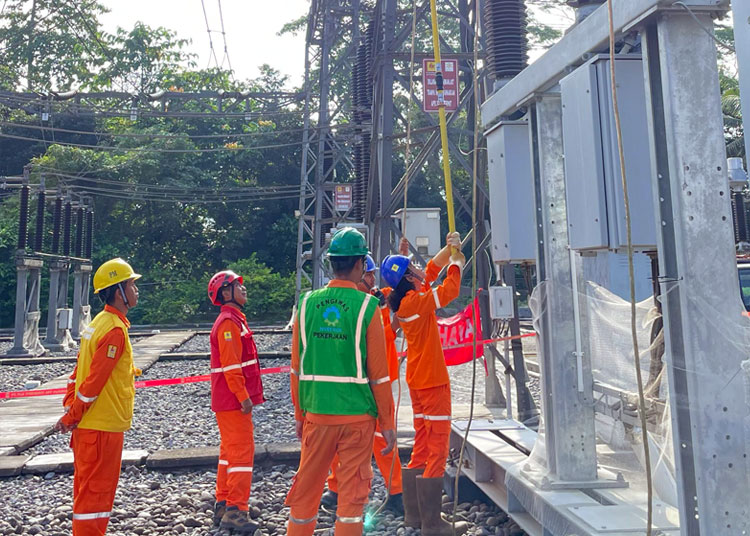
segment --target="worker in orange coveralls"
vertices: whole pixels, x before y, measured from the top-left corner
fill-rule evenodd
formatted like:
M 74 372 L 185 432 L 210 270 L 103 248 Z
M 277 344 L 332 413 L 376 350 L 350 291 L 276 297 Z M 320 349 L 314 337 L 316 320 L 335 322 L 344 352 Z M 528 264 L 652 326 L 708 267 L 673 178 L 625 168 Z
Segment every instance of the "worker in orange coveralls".
M 74 456 L 73 523 L 73 536 L 97 536 L 105 534 L 109 520 L 120 475 L 124 433 L 131 426 L 135 392 L 133 375 L 140 372 L 134 368 L 132 350 L 128 334 L 129 322 L 126 317 L 129 310 L 137 305 L 139 293 L 134 281 L 140 277 L 124 259 L 116 258 L 103 263 L 95 273 L 93 279 L 94 291 L 105 304 L 104 310 L 97 315 L 82 334 L 76 368 L 71 376 L 64 402 L 67 412 L 55 425 L 56 430 L 64 433 L 72 431 L 71 444 Z
M 422 272 L 405 255 L 392 255 L 385 258 L 381 266 L 381 276 L 393 289 L 388 298 L 389 305 L 396 314 L 408 345 L 406 382 L 409 387 L 414 416 L 415 438 L 410 462 L 403 472 L 404 523 L 410 527 L 421 527 L 422 536 L 453 535 L 453 527 L 441 517 L 443 477 L 448 454 L 451 423 L 451 400 L 450 383 L 438 330 L 436 312 L 458 296 L 465 259 L 460 250 L 460 238 L 458 233 L 449 233 L 446 239 L 446 246 L 427 264 L 426 272 Z M 450 263 L 443 285 L 431 288 L 430 284 L 436 280 L 442 268 Z M 456 534 L 462 534 L 469 529 L 465 522 L 455 522 Z
M 252 413 L 253 406 L 265 401 L 261 379 L 256 345 L 241 308 L 247 303 L 247 296 L 242 277 L 231 271 L 227 270 L 216 273 L 208 283 L 208 293 L 211 303 L 222 307 L 210 333 L 211 359 L 211 408 L 215 413 L 221 437 L 216 486 L 216 501 L 214 509 L 214 525 L 224 529 L 253 534 L 260 525 L 250 519 L 248 503 L 251 488 L 254 457 L 254 443 Z
M 310 536 L 314 532 L 323 487 L 335 454 L 340 461 L 337 471 L 339 493 L 335 536 L 361 535 L 363 528 L 363 510 L 368 498 L 372 476 L 371 462 L 376 418 L 387 446 L 380 454 L 387 455 L 395 445 L 394 410 L 386 359 L 385 340 L 376 298 L 357 289 L 364 273 L 367 244 L 361 233 L 347 226 L 333 236 L 328 252 L 334 276 L 326 287 L 306 293 L 301 299 L 293 328 L 291 390 L 294 404 L 297 436 L 302 441 L 300 465 L 285 503 L 291 507 L 287 531 L 288 536 Z
M 403 516 L 401 467 L 397 449 L 384 456 L 380 453 L 386 446 L 383 435 L 378 426 L 376 427 L 373 449 L 373 453 L 378 467 L 385 481 L 388 497 L 383 508 L 397 516 Z M 361 291 L 372 295 L 378 299 L 378 304 L 384 327 L 389 377 L 391 382 L 398 380 L 398 357 L 395 344 L 396 330 L 391 324 L 390 311 L 386 302 L 386 294 L 390 289 L 379 290 L 376 285 L 375 274 L 377 270 L 377 266 L 371 256 L 367 254 L 365 273 L 358 287 Z M 338 492 L 337 470 L 339 461 L 335 456 L 331 469 L 331 473 L 327 481 L 328 489 L 321 498 L 321 505 L 330 508 L 337 508 Z

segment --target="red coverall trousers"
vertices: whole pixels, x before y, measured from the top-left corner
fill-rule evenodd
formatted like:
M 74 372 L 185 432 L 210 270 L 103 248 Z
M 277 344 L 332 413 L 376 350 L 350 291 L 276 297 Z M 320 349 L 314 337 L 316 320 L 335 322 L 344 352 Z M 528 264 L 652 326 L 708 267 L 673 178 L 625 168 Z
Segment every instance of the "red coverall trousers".
M 424 468 L 424 478 L 442 477 L 445 470 L 445 465 L 450 449 L 449 445 L 451 426 L 451 401 L 450 384 L 423 389 L 410 389 L 410 394 L 414 416 L 415 437 L 411 458 L 407 468 Z
M 227 506 L 236 506 L 239 510 L 247 511 L 252 479 L 254 456 L 254 445 L 252 413 L 242 414 L 241 410 L 231 410 L 229 411 L 219 411 L 215 413 L 221 437 L 219 460 L 217 469 L 216 496 L 216 501 L 226 501 Z

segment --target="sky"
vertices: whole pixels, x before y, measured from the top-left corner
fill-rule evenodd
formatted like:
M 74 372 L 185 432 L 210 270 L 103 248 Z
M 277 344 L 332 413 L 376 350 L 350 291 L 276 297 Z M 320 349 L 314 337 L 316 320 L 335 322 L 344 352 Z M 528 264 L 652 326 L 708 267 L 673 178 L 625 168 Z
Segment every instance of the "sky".
M 192 40 L 189 50 L 197 55 L 197 66 L 202 67 L 217 65 L 212 55 L 206 21 L 210 29 L 214 48 L 219 65 L 224 59 L 224 41 L 221 30 L 220 4 L 222 8 L 228 55 L 237 78 L 241 79 L 257 77 L 259 65 L 267 63 L 282 73 L 290 76 L 290 85 L 300 85 L 304 74 L 304 35 L 280 37 L 276 35 L 283 25 L 309 12 L 310 0 L 178 0 L 103 0 L 103 4 L 111 10 L 101 18 L 104 30 L 112 33 L 119 26 L 130 30 L 138 20 L 152 27 L 162 26 L 177 32 L 178 37 Z M 206 16 L 201 5 L 205 5 Z

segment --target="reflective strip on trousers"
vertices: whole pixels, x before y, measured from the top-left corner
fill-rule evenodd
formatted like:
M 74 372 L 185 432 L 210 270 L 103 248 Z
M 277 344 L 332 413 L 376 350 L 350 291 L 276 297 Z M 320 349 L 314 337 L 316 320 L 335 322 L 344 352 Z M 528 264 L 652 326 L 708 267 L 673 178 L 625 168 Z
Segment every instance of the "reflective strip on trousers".
M 437 415 L 439 416 L 431 415 L 425 415 L 423 416 L 424 420 L 437 421 L 450 421 L 452 416 L 448 415 Z
M 345 523 L 349 524 L 360 523 L 362 522 L 362 516 L 350 517 L 345 517 L 337 516 L 337 521 L 341 523 Z
M 250 466 L 238 466 L 236 467 L 232 467 L 227 469 L 228 474 L 236 472 L 252 472 L 254 467 Z
M 224 460 L 220 459 L 219 458 L 218 465 L 223 465 L 228 466 L 229 464 L 228 460 Z
M 292 522 L 298 524 L 307 524 L 312 522 L 316 520 L 317 516 L 311 517 L 313 518 L 303 519 L 297 519 L 290 515 L 289 518 L 290 522 Z
M 257 359 L 253 360 L 231 365 L 221 368 L 215 368 L 211 369 L 210 373 L 221 373 L 237 369 L 256 364 L 257 363 Z
M 383 434 L 379 432 L 376 432 L 374 433 L 375 437 L 384 438 Z
M 111 511 L 106 512 L 88 513 L 80 513 L 82 514 L 73 513 L 73 520 L 77 521 L 81 521 L 110 518 Z
M 404 318 L 400 317 L 396 317 L 398 318 L 400 322 L 407 322 L 407 323 L 415 320 L 421 317 L 419 314 L 416 314 L 409 317 Z
M 413 417 L 415 419 L 423 419 L 425 418 L 423 414 L 414 414 Z

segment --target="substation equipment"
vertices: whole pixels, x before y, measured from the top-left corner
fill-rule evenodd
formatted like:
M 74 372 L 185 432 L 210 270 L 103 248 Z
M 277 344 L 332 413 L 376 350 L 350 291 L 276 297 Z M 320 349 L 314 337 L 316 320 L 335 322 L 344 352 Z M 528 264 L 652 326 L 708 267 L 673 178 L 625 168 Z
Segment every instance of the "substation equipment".
M 53 352 L 66 351 L 75 346 L 83 330 L 90 320 L 91 310 L 89 303 L 93 233 L 93 206 L 83 200 L 74 202 L 69 193 L 64 194 L 62 190 L 47 192 L 43 176 L 37 190 L 36 223 L 33 233 L 29 226 L 29 207 L 32 190 L 29 184 L 29 173 L 27 168 L 20 185 L 20 203 L 17 248 L 15 256 L 17 279 L 14 344 L 6 355 L 19 357 L 43 355 L 48 350 Z M 49 297 L 46 336 L 42 341 L 39 335 L 39 326 L 41 319 L 40 299 L 42 280 L 42 270 L 46 260 L 49 265 Z M 45 220 L 49 211 L 48 196 L 52 197 L 52 231 L 51 244 L 45 247 Z M 73 305 L 69 308 L 70 274 L 73 268 Z
M 627 409 L 627 397 L 595 374 L 592 357 L 597 336 L 585 302 L 591 282 L 605 288 L 626 284 L 627 273 L 616 267 L 627 249 L 623 192 L 610 74 L 608 5 L 573 1 L 581 16 L 563 38 L 532 64 L 498 86 L 481 106 L 488 151 L 494 261 L 499 264 L 536 264 L 538 352 L 543 426 L 537 435 L 517 422 L 484 423 L 468 434 L 468 459 L 463 471 L 531 535 L 645 534 L 648 503 L 644 484 L 634 482 L 637 475 L 619 472 L 608 463 L 617 457 L 599 437 L 602 416 L 641 435 L 637 406 Z M 662 445 L 652 444 L 652 419 L 648 431 L 654 494 L 652 534 L 694 536 L 750 533 L 750 466 L 746 447 L 750 445 L 747 336 L 737 276 L 730 181 L 737 192 L 748 184 L 740 159 L 726 159 L 713 20 L 733 10 L 742 99 L 747 114 L 750 96 L 750 3 L 739 0 L 666 0 L 626 0 L 612 3 L 617 46 L 614 60 L 631 215 L 636 279 L 648 281 L 653 258 L 654 306 L 661 310 L 665 398 L 649 397 L 649 409 L 662 416 L 671 431 Z M 465 425 L 454 423 L 454 444 L 462 439 Z M 631 457 L 643 452 L 643 445 L 634 440 Z
M 324 280 L 323 259 L 327 234 L 339 225 L 366 225 L 368 241 L 375 258 L 380 259 L 393 252 L 403 232 L 398 222 L 407 188 L 423 179 L 428 159 L 437 159 L 441 141 L 437 118 L 424 111 L 422 96 L 414 94 L 407 114 L 393 102 L 411 93 L 410 75 L 412 22 L 412 3 L 395 0 L 312 0 L 308 19 L 305 68 L 305 125 L 300 184 L 296 290 L 298 298 L 303 289 L 320 287 Z M 460 139 L 472 140 L 475 113 L 473 77 L 475 2 L 471 0 L 445 0 L 440 2 L 440 20 L 458 30 L 456 40 L 442 43 L 443 60 L 457 61 L 457 110 L 447 115 L 451 161 L 472 177 L 472 162 L 459 148 Z M 489 281 L 493 273 L 483 254 L 490 242 L 486 175 L 480 165 L 478 200 L 477 259 L 478 281 Z M 492 346 L 489 350 L 520 380 L 516 403 L 521 419 L 534 418 L 537 412 L 527 388 L 520 341 L 513 341 L 513 365 Z M 507 403 L 494 373 L 495 359 L 487 360 L 490 373 L 484 389 L 487 406 L 502 407 Z M 519 58 L 501 65 L 519 72 L 526 62 L 520 58 L 524 29 L 519 15 L 498 29 L 510 28 Z M 430 2 L 416 2 L 417 37 L 430 35 Z M 483 333 L 493 332 L 488 291 L 480 293 Z M 352 185 L 352 201 L 348 208 L 336 207 L 335 188 L 343 184 Z M 471 219 L 471 201 L 454 186 L 453 194 L 458 212 Z M 413 138 L 409 160 L 398 157 L 407 142 L 408 112 L 412 114 Z M 415 66 L 434 58 L 431 49 L 421 49 L 419 38 L 413 56 Z M 334 102 L 334 89 L 348 82 L 352 100 L 344 103 Z M 484 95 L 491 69 L 480 69 L 480 94 Z M 488 39 L 480 35 L 478 56 L 484 60 L 488 55 Z M 412 241 L 412 252 L 417 260 L 424 263 L 423 247 Z M 521 334 L 517 316 L 513 315 L 508 327 L 513 335 Z M 513 267 L 502 276 L 505 286 L 514 286 Z M 343 122 L 352 126 L 345 135 L 337 129 Z M 422 78 L 421 68 L 413 71 L 414 80 Z

